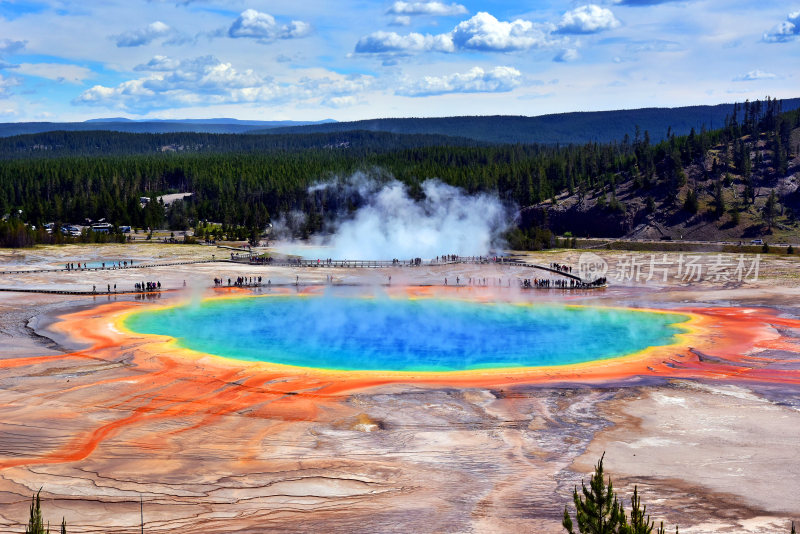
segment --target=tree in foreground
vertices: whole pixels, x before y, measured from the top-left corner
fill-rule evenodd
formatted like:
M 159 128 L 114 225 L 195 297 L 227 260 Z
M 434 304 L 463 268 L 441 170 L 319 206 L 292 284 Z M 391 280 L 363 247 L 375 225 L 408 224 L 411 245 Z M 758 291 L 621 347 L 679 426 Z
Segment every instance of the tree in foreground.
M 631 505 L 630 524 L 623 506 L 619 501 L 613 489 L 612 481 L 609 476 L 607 486 L 604 478 L 603 465 L 604 453 L 596 467 L 588 488 L 583 482 L 581 494 L 575 487 L 573 494 L 573 499 L 575 507 L 575 519 L 580 534 L 653 534 L 655 527 L 655 523 L 650 521 L 650 516 L 646 514 L 646 507 L 641 504 L 638 488 L 635 487 Z M 562 524 L 569 534 L 575 534 L 574 524 L 567 507 L 565 506 Z M 656 530 L 656 534 L 667 534 L 662 522 L 660 527 Z
M 33 496 L 30 508 L 29 521 L 24 534 L 49 534 L 49 523 L 46 528 L 44 522 L 41 510 L 40 499 L 41 487 L 40 490 Z M 62 521 L 60 529 L 60 534 L 67 534 L 65 518 L 62 518 Z
M 49 528 L 45 529 L 44 523 L 41 511 L 40 502 L 40 496 L 41 488 L 32 499 L 30 509 L 30 513 L 28 525 L 24 534 L 49 534 Z

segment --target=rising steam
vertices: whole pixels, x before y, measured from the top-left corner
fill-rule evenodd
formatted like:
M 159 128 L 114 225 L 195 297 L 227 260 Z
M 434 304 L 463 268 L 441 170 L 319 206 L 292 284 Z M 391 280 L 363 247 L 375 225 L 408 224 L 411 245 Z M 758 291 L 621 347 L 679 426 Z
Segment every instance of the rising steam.
M 491 249 L 502 247 L 502 235 L 511 223 L 513 211 L 503 204 L 497 196 L 486 194 L 469 195 L 460 189 L 430 178 L 421 184 L 421 199 L 414 198 L 406 185 L 392 178 L 378 181 L 359 173 L 344 181 L 338 180 L 316 185 L 309 189 L 309 194 L 316 196 L 357 198 L 358 207 L 341 202 L 335 214 L 328 214 L 322 237 L 312 238 L 312 244 L 329 247 L 325 255 L 337 259 L 407 259 L 417 257 L 428 259 L 446 254 L 469 256 L 487 255 Z

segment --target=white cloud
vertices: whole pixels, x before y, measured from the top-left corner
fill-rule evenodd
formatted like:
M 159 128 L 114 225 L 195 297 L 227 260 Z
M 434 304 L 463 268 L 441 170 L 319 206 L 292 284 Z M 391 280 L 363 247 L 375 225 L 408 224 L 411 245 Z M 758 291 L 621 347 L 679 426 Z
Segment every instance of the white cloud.
M 787 20 L 779 24 L 769 31 L 763 34 L 763 40 L 767 42 L 788 42 L 800 36 L 800 10 L 791 13 L 787 16 Z
M 580 56 L 576 48 L 565 48 L 556 55 L 553 59 L 553 61 L 558 62 L 569 62 L 577 60 Z
M 521 83 L 521 72 L 513 67 L 499 66 L 489 71 L 476 66 L 465 73 L 458 73 L 441 76 L 426 76 L 420 80 L 404 83 L 395 93 L 400 95 L 417 97 L 450 93 L 509 92 Z
M 87 78 L 92 77 L 93 73 L 91 69 L 77 65 L 50 63 L 23 63 L 17 66 L 17 71 L 21 74 L 43 78 L 56 81 L 76 84 L 80 84 Z
M 471 18 L 461 22 L 450 32 L 436 35 L 413 33 L 402 35 L 395 32 L 387 32 L 379 31 L 363 37 L 358 42 L 355 49 L 356 53 L 388 55 L 401 55 L 433 51 L 440 52 L 473 51 L 506 52 L 526 50 L 551 46 L 559 41 L 552 40 L 549 34 L 553 30 L 553 25 L 543 25 L 520 19 L 509 22 L 500 21 L 489 13 L 481 12 Z
M 558 26 L 557 33 L 572 34 L 590 34 L 612 29 L 620 26 L 620 23 L 609 9 L 597 5 L 591 4 L 579 7 L 571 11 L 565 12 Z
M 117 35 L 112 37 L 116 42 L 116 47 L 136 47 L 149 44 L 156 39 L 170 35 L 174 31 L 167 25 L 160 21 L 156 21 L 143 28 L 134 30 Z
M 479 12 L 470 19 L 459 23 L 452 32 L 452 40 L 459 49 L 502 52 L 525 50 L 552 45 L 548 32 L 552 29 L 549 25 L 538 25 L 526 20 L 518 19 L 510 22 L 500 21 L 490 14 L 485 12 Z
M 454 52 L 453 40 L 449 34 L 434 35 L 414 33 L 403 35 L 393 32 L 378 31 L 363 37 L 357 42 L 355 50 L 357 53 L 380 54 L 404 54 L 434 51 L 443 52 Z
M 230 63 L 223 62 L 212 56 L 204 56 L 177 62 L 165 56 L 157 56 L 147 63 L 136 68 L 141 71 L 148 71 L 147 76 L 126 81 L 114 87 L 97 85 L 83 92 L 73 103 L 79 105 L 92 105 L 123 109 L 136 113 L 162 108 L 245 103 L 281 103 L 289 101 L 298 101 L 326 106 L 341 107 L 375 84 L 374 77 L 363 75 L 346 76 L 326 71 L 320 73 L 316 72 L 291 83 L 281 83 L 250 69 L 238 70 Z
M 413 2 L 397 1 L 387 10 L 387 14 L 404 15 L 422 15 L 445 16 L 463 15 L 468 13 L 467 8 L 462 5 L 454 3 L 447 4 L 437 1 L 429 1 Z
M 751 81 L 771 79 L 775 79 L 777 76 L 772 73 L 763 71 L 759 69 L 757 69 L 737 77 L 732 81 Z
M 247 9 L 233 22 L 228 31 L 228 35 L 233 38 L 252 38 L 264 43 L 273 41 L 277 39 L 288 39 L 304 37 L 310 34 L 313 29 L 308 22 L 294 20 L 287 24 L 280 25 L 272 15 L 251 9 Z

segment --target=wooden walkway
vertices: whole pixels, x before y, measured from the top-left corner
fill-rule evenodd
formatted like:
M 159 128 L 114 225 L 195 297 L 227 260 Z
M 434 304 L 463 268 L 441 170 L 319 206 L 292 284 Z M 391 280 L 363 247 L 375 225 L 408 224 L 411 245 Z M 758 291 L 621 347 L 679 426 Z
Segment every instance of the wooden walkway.
M 256 267 L 260 266 L 281 267 L 306 268 L 380 268 L 403 267 L 430 266 L 465 264 L 472 264 L 483 265 L 492 264 L 504 266 L 510 265 L 542 270 L 580 282 L 584 282 L 579 276 L 546 266 L 514 260 L 494 261 L 487 258 L 477 259 L 461 259 L 445 261 L 424 261 L 417 263 L 411 260 L 399 261 L 371 260 L 313 260 L 304 259 L 287 261 L 257 262 L 251 261 L 250 256 L 239 255 L 225 261 Z

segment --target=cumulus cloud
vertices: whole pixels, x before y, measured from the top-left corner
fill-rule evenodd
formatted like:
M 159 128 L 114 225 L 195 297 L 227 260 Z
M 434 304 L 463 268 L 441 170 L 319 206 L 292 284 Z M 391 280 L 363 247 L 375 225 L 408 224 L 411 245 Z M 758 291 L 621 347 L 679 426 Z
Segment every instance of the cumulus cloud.
M 437 1 L 407 2 L 403 1 L 397 1 L 387 10 L 387 14 L 402 15 L 410 16 L 419 15 L 450 16 L 468 14 L 467 8 L 462 5 L 454 3 L 447 4 Z
M 502 52 L 524 50 L 547 46 L 552 43 L 548 35 L 550 27 L 546 25 L 538 25 L 522 19 L 518 19 L 509 22 L 500 21 L 490 14 L 485 12 L 479 12 L 469 20 L 459 23 L 452 32 L 452 38 L 457 47 L 467 50 L 476 50 Z
M 345 105 L 345 100 L 337 97 L 355 96 L 374 85 L 374 77 L 363 75 L 346 76 L 333 73 L 305 77 L 291 83 L 282 83 L 249 69 L 241 70 L 212 56 L 205 56 L 179 61 L 163 56 L 157 56 L 147 63 L 137 66 L 137 70 L 147 72 L 145 76 L 127 81 L 112 87 L 97 85 L 85 91 L 74 100 L 74 104 L 121 108 L 136 113 L 158 108 L 239 103 L 281 103 L 289 101 L 303 101 L 313 104 L 337 106 Z
M 786 22 L 784 21 L 776 26 L 771 30 L 763 34 L 763 40 L 766 42 L 776 43 L 777 42 L 788 42 L 800 36 L 800 10 L 788 14 Z
M 401 35 L 395 32 L 387 32 L 379 31 L 363 37 L 358 42 L 355 49 L 356 53 L 387 55 L 406 55 L 414 53 L 431 52 L 483 51 L 488 52 L 510 52 L 549 47 L 564 43 L 562 39 L 555 39 L 551 35 L 556 26 L 549 24 L 539 24 L 521 19 L 510 21 L 501 21 L 487 12 L 479 12 L 471 18 L 456 25 L 451 32 L 436 35 L 415 33 Z
M 156 21 L 143 28 L 130 31 L 112 37 L 116 42 L 116 47 L 136 47 L 146 45 L 157 39 L 170 35 L 173 31 L 168 25 L 160 21 Z
M 590 34 L 612 29 L 620 26 L 620 23 L 609 9 L 592 4 L 579 7 L 571 11 L 565 12 L 558 26 L 557 33 L 572 34 Z
M 376 54 L 398 53 L 403 54 L 433 51 L 446 52 L 454 52 L 453 38 L 447 34 L 435 35 L 415 33 L 404 35 L 393 32 L 378 31 L 363 37 L 357 42 L 355 50 L 357 53 Z
M 23 63 L 17 66 L 17 71 L 21 74 L 43 78 L 56 81 L 76 84 L 80 84 L 87 78 L 91 77 L 93 73 L 91 69 L 77 65 L 50 63 Z
M 513 67 L 499 66 L 487 71 L 477 66 L 464 73 L 457 73 L 441 76 L 426 76 L 420 80 L 406 83 L 397 90 L 396 94 L 415 97 L 453 93 L 509 92 L 521 84 L 521 72 Z
M 761 71 L 760 69 L 756 69 L 733 79 L 733 81 L 753 81 L 760 80 L 773 79 L 777 77 L 775 74 L 769 72 Z
M 233 22 L 228 31 L 229 38 L 251 38 L 263 42 L 269 42 L 279 39 L 288 39 L 305 37 L 311 33 L 313 27 L 307 22 L 294 20 L 286 24 L 279 24 L 272 15 L 251 9 L 247 9 Z

